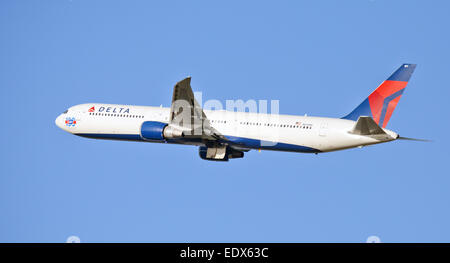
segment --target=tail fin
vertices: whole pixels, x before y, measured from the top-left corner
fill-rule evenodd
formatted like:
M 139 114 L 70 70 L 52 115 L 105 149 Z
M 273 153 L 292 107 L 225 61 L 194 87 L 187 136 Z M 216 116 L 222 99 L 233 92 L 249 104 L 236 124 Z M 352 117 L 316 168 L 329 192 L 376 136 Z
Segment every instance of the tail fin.
M 404 64 L 398 69 L 374 91 L 356 108 L 349 114 L 342 119 L 347 119 L 357 121 L 360 116 L 367 116 L 372 117 L 375 122 L 380 126 L 384 128 L 388 123 L 393 112 L 398 103 L 415 68 L 417 64 Z

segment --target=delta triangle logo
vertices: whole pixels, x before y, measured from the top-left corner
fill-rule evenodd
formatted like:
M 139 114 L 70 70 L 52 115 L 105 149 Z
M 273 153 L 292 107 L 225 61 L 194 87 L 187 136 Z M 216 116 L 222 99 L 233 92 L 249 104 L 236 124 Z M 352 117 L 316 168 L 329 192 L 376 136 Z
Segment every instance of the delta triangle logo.
M 90 112 L 94 112 L 95 111 L 95 107 L 94 106 L 92 107 L 87 111 Z

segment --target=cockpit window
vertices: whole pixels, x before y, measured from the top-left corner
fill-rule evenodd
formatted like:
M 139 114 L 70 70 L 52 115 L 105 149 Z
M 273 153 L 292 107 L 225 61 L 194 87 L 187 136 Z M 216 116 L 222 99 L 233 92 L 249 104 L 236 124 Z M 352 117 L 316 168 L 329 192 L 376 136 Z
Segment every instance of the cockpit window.
M 68 113 L 68 110 L 66 110 L 62 113 L 64 114 Z

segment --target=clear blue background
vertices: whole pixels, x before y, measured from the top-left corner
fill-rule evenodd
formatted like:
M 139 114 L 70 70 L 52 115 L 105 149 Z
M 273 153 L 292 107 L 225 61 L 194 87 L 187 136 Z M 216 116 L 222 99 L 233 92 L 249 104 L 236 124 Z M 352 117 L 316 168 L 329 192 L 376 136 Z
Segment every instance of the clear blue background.
M 0 242 L 64 242 L 71 235 L 79 236 L 82 242 L 362 242 L 372 235 L 379 236 L 382 242 L 450 242 L 450 186 L 448 133 L 449 129 L 448 82 L 450 55 L 450 4 L 446 1 L 253 1 L 227 1 L 220 3 L 189 1 L 54 1 L 0 1 L 0 63 L 1 111 Z M 193 90 L 204 92 L 203 99 L 280 99 L 280 113 L 340 117 L 352 110 L 402 63 L 418 63 L 417 68 L 388 126 L 404 136 L 433 139 L 433 143 L 399 141 L 370 147 L 317 155 L 252 151 L 243 159 L 222 163 L 204 161 L 199 158 L 196 147 L 125 142 L 91 140 L 71 135 L 54 126 L 54 119 L 69 106 L 90 102 L 170 106 L 173 83 L 191 74 Z

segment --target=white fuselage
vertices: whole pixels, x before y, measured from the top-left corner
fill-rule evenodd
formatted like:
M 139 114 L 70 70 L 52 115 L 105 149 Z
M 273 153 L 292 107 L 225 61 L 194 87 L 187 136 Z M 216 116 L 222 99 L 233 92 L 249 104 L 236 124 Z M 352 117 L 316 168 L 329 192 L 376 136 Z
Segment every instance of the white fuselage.
M 332 118 L 286 115 L 277 115 L 254 113 L 222 111 L 212 111 L 204 110 L 206 115 L 212 127 L 228 138 L 230 143 L 245 149 L 261 149 L 300 152 L 326 152 L 374 144 L 394 140 L 399 136 L 393 131 L 382 129 L 389 135 L 381 140 L 349 133 L 357 122 L 351 120 Z M 148 141 L 141 137 L 141 126 L 143 122 L 150 121 L 168 123 L 171 108 L 93 103 L 73 106 L 66 112 L 57 117 L 55 123 L 62 129 L 73 134 L 91 138 L 142 141 Z M 190 144 L 203 146 L 203 142 L 193 141 L 169 141 L 168 143 Z

